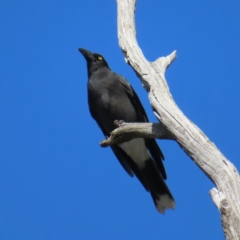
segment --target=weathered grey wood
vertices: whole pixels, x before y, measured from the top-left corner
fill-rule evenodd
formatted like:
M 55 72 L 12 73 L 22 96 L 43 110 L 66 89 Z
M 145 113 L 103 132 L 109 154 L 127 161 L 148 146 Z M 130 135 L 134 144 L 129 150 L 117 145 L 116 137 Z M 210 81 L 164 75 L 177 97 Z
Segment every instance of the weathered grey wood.
M 140 78 L 143 85 L 148 92 L 149 99 L 152 106 L 155 111 L 157 117 L 172 135 L 187 154 L 214 183 L 217 186 L 209 192 L 216 206 L 220 211 L 223 229 L 226 239 L 240 239 L 240 179 L 238 171 L 231 162 L 229 162 L 217 148 L 197 126 L 188 119 L 178 107 L 171 96 L 165 77 L 165 72 L 168 67 L 176 57 L 176 50 L 166 57 L 162 57 L 153 62 L 148 62 L 145 58 L 137 43 L 134 16 L 136 0 L 117 0 L 118 10 L 118 32 L 119 44 L 124 54 L 126 62 L 130 65 Z
M 99 144 L 103 147 L 107 147 L 115 144 L 119 144 L 130 140 L 134 138 L 156 138 L 163 139 L 174 140 L 174 138 L 168 130 L 160 123 L 121 123 L 118 128 L 112 132 L 111 133 L 110 137 L 105 140 L 104 140 Z

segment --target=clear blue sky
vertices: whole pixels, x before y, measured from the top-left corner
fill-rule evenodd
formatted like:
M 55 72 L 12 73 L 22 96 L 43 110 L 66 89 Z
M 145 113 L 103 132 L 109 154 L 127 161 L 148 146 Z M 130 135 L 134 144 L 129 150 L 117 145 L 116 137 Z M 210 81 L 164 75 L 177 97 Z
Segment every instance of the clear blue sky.
M 0 1 L 0 236 L 0 240 L 85 239 L 129 239 L 150 240 L 161 239 L 168 240 L 185 239 L 203 240 L 224 239 L 219 214 L 209 195 L 209 190 L 214 186 L 207 178 L 179 147 L 174 141 L 158 141 L 166 158 L 165 165 L 168 175 L 167 182 L 176 200 L 176 209 L 161 216 L 155 209 L 150 196 L 136 179 L 128 176 L 118 163 L 110 149 L 102 149 L 98 144 L 104 137 L 90 116 L 87 103 L 87 81 L 86 62 L 77 49 L 81 47 L 100 53 L 106 58 L 112 70 L 126 77 L 134 87 L 142 100 L 151 121 L 156 122 L 148 101 L 147 95 L 135 74 L 124 61 L 118 44 L 116 18 L 116 2 L 107 0 L 51 1 L 10 1 Z M 148 60 L 152 61 L 177 49 L 177 58 L 167 71 L 166 76 L 172 94 L 176 102 L 185 114 L 204 131 L 207 136 L 217 145 L 224 155 L 240 169 L 239 131 L 240 113 L 239 109 L 240 97 L 239 93 L 240 85 L 240 1 L 148 1 L 138 0 L 136 16 L 138 42 Z

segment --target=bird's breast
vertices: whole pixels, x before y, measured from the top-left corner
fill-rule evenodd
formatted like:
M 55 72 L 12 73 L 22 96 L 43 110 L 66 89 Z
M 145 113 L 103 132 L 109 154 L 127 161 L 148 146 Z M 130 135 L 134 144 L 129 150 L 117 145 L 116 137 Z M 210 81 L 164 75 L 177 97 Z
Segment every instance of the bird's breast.
M 94 117 L 102 119 L 104 114 L 104 119 L 112 122 L 115 120 L 123 120 L 127 122 L 137 122 L 138 120 L 136 110 L 132 104 L 124 89 L 120 83 L 115 81 L 106 81 L 106 79 L 103 79 L 96 81 L 93 77 L 88 84 L 88 99 L 90 111 L 95 111 Z

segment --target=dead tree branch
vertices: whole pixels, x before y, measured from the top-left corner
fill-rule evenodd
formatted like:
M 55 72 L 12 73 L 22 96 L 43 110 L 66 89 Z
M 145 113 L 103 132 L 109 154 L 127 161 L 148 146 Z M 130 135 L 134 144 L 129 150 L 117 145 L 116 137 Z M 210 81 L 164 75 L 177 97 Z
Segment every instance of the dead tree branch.
M 110 137 L 105 140 L 104 140 L 99 144 L 103 147 L 107 147 L 115 144 L 119 144 L 133 139 L 136 138 L 155 138 L 173 140 L 174 138 L 168 130 L 160 123 L 121 123 L 117 129 L 116 129 L 112 132 L 111 133 Z
M 137 74 L 148 93 L 149 99 L 157 117 L 174 138 L 185 151 L 186 153 L 215 184 L 216 188 L 211 189 L 210 194 L 216 206 L 220 211 L 223 229 L 226 239 L 240 239 L 240 180 L 238 171 L 231 162 L 229 162 L 217 148 L 196 125 L 189 120 L 178 107 L 171 96 L 165 77 L 165 72 L 168 67 L 176 57 L 176 50 L 166 57 L 162 57 L 153 62 L 148 62 L 145 58 L 137 43 L 134 16 L 136 0 L 117 0 L 118 8 L 118 33 L 119 43 L 125 57 L 126 62 L 130 65 Z M 139 133 L 135 133 L 137 138 Z

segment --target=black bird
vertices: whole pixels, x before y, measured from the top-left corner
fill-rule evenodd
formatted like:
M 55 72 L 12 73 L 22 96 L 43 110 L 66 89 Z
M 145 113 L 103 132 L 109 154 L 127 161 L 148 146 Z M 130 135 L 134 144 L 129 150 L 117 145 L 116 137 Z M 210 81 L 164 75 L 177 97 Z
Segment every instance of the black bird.
M 122 120 L 126 122 L 148 122 L 148 118 L 144 109 L 137 95 L 132 87 L 123 77 L 111 71 L 111 70 L 102 55 L 88 51 L 80 47 L 79 50 L 87 61 L 88 81 L 88 101 L 90 112 L 105 136 L 109 136 L 110 134 L 116 127 L 114 123 L 115 120 Z M 121 144 L 115 145 L 111 147 L 114 153 L 122 166 L 130 176 L 136 176 L 142 184 L 146 190 L 150 192 L 156 207 L 160 213 L 164 213 L 167 208 L 174 208 L 175 204 L 174 199 L 163 179 L 166 179 L 166 173 L 162 161 L 164 157 L 155 140 L 156 139 L 147 139 L 137 138 Z

